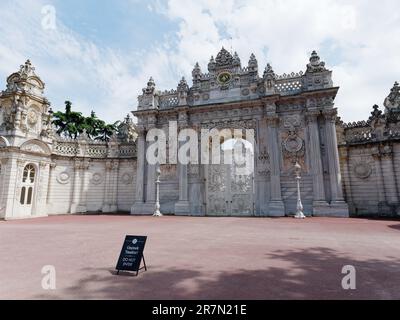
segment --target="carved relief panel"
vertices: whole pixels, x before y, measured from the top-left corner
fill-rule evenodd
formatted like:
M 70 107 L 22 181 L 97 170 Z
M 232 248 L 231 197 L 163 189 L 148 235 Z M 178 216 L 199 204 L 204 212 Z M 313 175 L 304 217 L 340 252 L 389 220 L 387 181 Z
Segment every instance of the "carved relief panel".
M 305 125 L 301 115 L 297 114 L 292 114 L 284 117 L 280 128 L 281 134 L 281 138 L 283 161 L 283 170 L 287 172 L 288 171 L 292 170 L 294 164 L 297 162 L 304 168 L 306 167 L 305 158 L 305 134 L 304 129 Z

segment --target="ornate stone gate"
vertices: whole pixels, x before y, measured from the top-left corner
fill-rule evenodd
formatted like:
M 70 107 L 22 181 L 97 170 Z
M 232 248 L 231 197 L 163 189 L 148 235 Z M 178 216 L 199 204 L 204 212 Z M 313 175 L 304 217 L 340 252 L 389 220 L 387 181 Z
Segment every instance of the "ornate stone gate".
M 250 216 L 254 214 L 254 177 L 253 173 L 243 174 L 236 174 L 236 170 L 235 164 L 229 165 L 222 164 L 220 165 L 208 165 L 207 168 L 206 189 L 207 209 L 207 215 L 214 216 Z

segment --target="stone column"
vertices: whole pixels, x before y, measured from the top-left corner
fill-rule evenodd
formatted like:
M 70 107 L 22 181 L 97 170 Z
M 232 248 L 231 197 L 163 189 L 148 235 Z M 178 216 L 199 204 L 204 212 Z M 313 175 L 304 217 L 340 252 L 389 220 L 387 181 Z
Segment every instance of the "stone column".
M 350 206 L 354 209 L 354 204 L 352 194 L 351 186 L 351 182 L 349 160 L 349 151 L 347 147 L 343 146 L 343 147 L 339 148 L 339 153 L 341 161 L 343 168 L 343 173 L 342 171 L 343 176 L 343 180 L 345 189 L 345 197 L 348 204 Z
M 118 210 L 117 201 L 118 181 L 119 161 L 115 159 L 112 163 L 111 172 L 110 192 L 111 196 L 110 207 L 110 212 L 115 212 Z
M 385 192 L 385 188 L 384 184 L 383 177 L 381 162 L 381 155 L 378 148 L 377 147 L 373 149 L 372 154 L 374 160 L 376 176 L 377 187 L 378 199 L 378 211 L 380 207 L 381 208 L 383 209 L 387 205 L 386 201 Z
M 394 168 L 393 163 L 393 147 L 388 144 L 381 146 L 380 150 L 381 158 L 381 165 L 383 180 L 385 188 L 386 199 L 389 206 L 397 205 L 399 200 L 398 195 L 397 186 Z
M 267 133 L 268 153 L 270 156 L 271 184 L 271 198 L 269 202 L 269 206 L 268 213 L 269 216 L 285 216 L 285 211 L 284 204 L 282 200 L 281 185 L 280 177 L 281 171 L 280 161 L 281 157 L 281 150 L 278 143 L 278 127 L 279 119 L 277 115 L 269 115 L 267 118 Z
M 70 209 L 70 213 L 74 214 L 79 212 L 80 192 L 80 173 L 82 166 L 82 160 L 75 159 L 74 168 L 74 179 L 73 186 L 72 203 Z
M 147 178 L 146 199 L 146 207 L 151 206 L 152 206 L 152 210 L 154 211 L 155 199 L 156 199 L 155 195 L 155 191 L 156 169 L 157 165 L 153 164 L 149 164 L 147 161 Z
M 48 184 L 47 201 L 46 199 L 47 205 L 47 212 L 51 211 L 52 209 L 52 205 L 53 189 L 52 184 L 54 176 L 54 171 L 57 165 L 56 162 L 52 162 L 51 164 L 50 162 L 50 167 Z
M 137 161 L 136 184 L 136 192 L 135 202 L 131 209 L 131 214 L 143 214 L 144 196 L 144 178 L 145 168 L 146 144 L 145 139 L 146 133 L 144 127 L 138 127 L 137 150 Z
M 84 213 L 87 212 L 87 197 L 89 185 L 88 184 L 88 179 L 90 163 L 90 160 L 86 159 L 82 162 L 81 173 L 82 177 L 81 180 L 82 184 L 80 189 L 81 196 L 79 210 L 80 213 Z
M 104 199 L 102 208 L 102 212 L 108 213 L 109 211 L 110 213 L 110 182 L 111 178 L 110 177 L 110 173 L 112 165 L 112 162 L 109 160 L 107 160 L 105 166 L 105 176 L 104 195 Z
M 327 152 L 328 156 L 329 172 L 331 195 L 330 211 L 330 215 L 332 215 L 344 217 L 348 217 L 349 213 L 347 204 L 345 203 L 343 195 L 342 182 L 339 159 L 337 138 L 336 131 L 336 123 L 337 113 L 336 109 L 332 109 L 324 112 L 325 120 Z
M 36 192 L 35 199 L 33 203 L 32 211 L 32 215 L 37 217 L 42 216 L 47 216 L 47 196 L 49 191 L 48 188 L 49 184 L 50 166 L 49 162 L 41 161 L 39 164 L 39 170 L 37 174 Z
M 190 206 L 188 192 L 188 165 L 180 163 L 180 162 L 178 158 L 177 170 L 179 179 L 179 200 L 175 205 L 175 215 L 186 215 L 190 214 Z M 179 146 L 181 146 L 185 142 L 181 142 L 180 141 Z
M 307 111 L 307 118 L 309 137 L 310 142 L 308 156 L 310 160 L 310 168 L 312 173 L 313 183 L 313 215 L 317 216 L 320 215 L 325 215 L 328 213 L 327 210 L 329 206 L 326 199 L 323 176 L 322 158 L 319 132 L 318 119 L 319 111 L 315 110 L 316 111 Z

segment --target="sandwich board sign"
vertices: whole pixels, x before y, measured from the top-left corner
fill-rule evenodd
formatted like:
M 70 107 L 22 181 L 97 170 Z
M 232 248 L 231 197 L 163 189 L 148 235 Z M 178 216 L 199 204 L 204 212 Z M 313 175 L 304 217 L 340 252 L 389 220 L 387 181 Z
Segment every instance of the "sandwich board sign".
M 145 245 L 148 236 L 137 236 L 127 235 L 123 244 L 116 268 L 118 275 L 120 271 L 131 271 L 136 272 L 136 277 L 141 269 L 145 269 L 147 272 L 147 268 L 143 254 Z M 143 260 L 144 267 L 140 268 L 142 260 Z

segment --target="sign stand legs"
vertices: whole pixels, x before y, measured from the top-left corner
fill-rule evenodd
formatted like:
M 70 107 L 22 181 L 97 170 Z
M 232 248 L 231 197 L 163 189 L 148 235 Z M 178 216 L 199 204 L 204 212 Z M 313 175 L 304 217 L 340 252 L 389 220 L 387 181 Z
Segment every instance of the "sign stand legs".
M 147 270 L 147 268 L 144 256 L 143 254 L 142 258 L 144 266 L 138 269 L 136 273 L 136 276 L 138 276 L 139 271 L 143 269 L 145 269 L 146 272 Z

